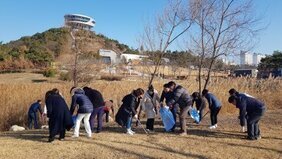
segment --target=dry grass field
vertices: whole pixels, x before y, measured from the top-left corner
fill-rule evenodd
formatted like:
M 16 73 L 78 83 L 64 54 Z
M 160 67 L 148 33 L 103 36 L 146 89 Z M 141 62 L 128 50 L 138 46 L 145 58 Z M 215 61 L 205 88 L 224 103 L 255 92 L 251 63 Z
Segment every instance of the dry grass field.
M 37 75 L 33 77 L 25 74 L 14 74 L 12 75 L 0 75 L 0 128 L 3 132 L 0 135 L 0 158 L 272 158 L 281 158 L 282 150 L 282 140 L 281 136 L 282 128 L 281 124 L 282 116 L 282 81 L 277 79 L 262 80 L 260 81 L 253 79 L 235 79 L 213 78 L 209 86 L 209 90 L 217 96 L 223 104 L 223 108 L 219 115 L 219 128 L 214 131 L 209 131 L 207 127 L 209 123 L 209 116 L 206 117 L 201 125 L 193 125 L 190 118 L 188 123 L 189 125 L 187 137 L 181 137 L 176 134 L 170 133 L 164 133 L 160 121 L 157 122 L 157 128 L 155 134 L 146 135 L 141 128 L 136 128 L 137 134 L 133 136 L 126 136 L 116 124 L 112 123 L 106 126 L 103 133 L 93 135 L 93 139 L 88 139 L 84 137 L 77 139 L 70 138 L 71 133 L 69 132 L 65 141 L 56 141 L 51 144 L 47 143 L 48 130 L 43 130 L 27 131 L 16 133 L 7 131 L 11 125 L 16 124 L 26 127 L 27 115 L 26 115 L 29 105 L 38 99 L 43 99 L 46 91 L 55 87 L 60 90 L 68 103 L 70 103 L 70 97 L 69 90 L 72 85 L 71 83 L 59 82 L 55 80 L 48 82 L 37 83 L 31 82 L 37 79 L 44 79 Z M 258 141 L 248 141 L 243 138 L 247 135 L 239 132 L 240 128 L 237 118 L 238 114 L 237 110 L 227 102 L 228 96 L 228 90 L 233 87 L 242 92 L 246 92 L 264 101 L 267 106 L 267 112 L 261 123 L 262 134 L 263 138 Z M 90 86 L 101 91 L 105 99 L 113 99 L 116 106 L 120 105 L 121 98 L 134 89 L 139 87 L 146 88 L 147 80 L 135 80 L 112 81 L 113 82 L 97 80 L 91 83 Z M 175 81 L 187 88 L 190 93 L 197 90 L 197 84 L 195 80 Z M 160 93 L 163 85 L 167 80 L 156 80 L 154 84 L 155 87 Z M 20 78 L 26 80 L 16 80 Z
M 188 135 L 183 137 L 173 133 L 164 133 L 160 121 L 156 121 L 156 133 L 147 135 L 139 128 L 135 128 L 137 134 L 132 136 L 128 136 L 115 124 L 106 125 L 103 132 L 98 134 L 94 134 L 92 139 L 88 139 L 82 134 L 80 138 L 76 139 L 71 138 L 71 132 L 68 133 L 65 141 L 56 140 L 52 143 L 47 143 L 48 130 L 39 130 L 19 132 L 6 132 L 0 133 L 0 144 L 1 142 L 0 155 L 0 159 L 15 158 L 25 158 L 23 159 L 36 158 L 44 159 L 47 158 L 101 158 L 155 158 L 173 159 L 188 158 L 197 158 L 201 159 L 214 158 L 224 159 L 228 158 L 252 159 L 280 159 L 282 156 L 282 139 L 281 135 L 282 129 L 281 125 L 282 123 L 281 118 L 282 110 L 276 111 L 268 111 L 265 116 L 261 121 L 262 139 L 257 141 L 249 141 L 245 139 L 246 134 L 239 132 L 240 128 L 237 120 L 235 116 L 219 115 L 219 126 L 217 130 L 210 131 L 206 128 L 209 122 L 208 116 L 200 125 L 191 124 L 191 119 L 188 119 L 189 122 Z

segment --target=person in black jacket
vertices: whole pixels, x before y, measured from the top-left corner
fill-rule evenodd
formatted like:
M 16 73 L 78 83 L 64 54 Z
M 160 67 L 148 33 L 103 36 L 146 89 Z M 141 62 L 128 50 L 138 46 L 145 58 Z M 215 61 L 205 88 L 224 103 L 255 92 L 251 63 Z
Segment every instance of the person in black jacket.
M 45 103 L 46 103 L 47 111 L 47 116 L 49 119 L 49 140 L 47 141 L 51 142 L 54 141 L 56 135 L 59 134 L 59 140 L 63 140 L 65 137 L 65 132 L 66 130 L 70 130 L 73 126 L 73 123 L 71 115 L 68 107 L 65 101 L 59 93 L 59 90 L 57 89 L 53 89 L 52 91 L 48 91 L 46 94 Z
M 230 103 L 234 105 L 239 109 L 240 109 L 240 114 L 241 126 L 243 127 L 244 122 L 241 121 L 245 120 L 245 116 L 247 113 L 248 118 L 247 119 L 247 129 L 248 135 L 247 139 L 252 140 L 257 140 L 261 138 L 259 126 L 259 120 L 261 119 L 265 112 L 266 108 L 264 104 L 260 101 L 254 98 L 246 96 L 247 95 L 242 95 L 241 98 L 239 98 L 235 96 L 230 96 L 228 100 L 229 102 Z
M 92 133 L 89 120 L 92 112 L 93 112 L 93 106 L 91 102 L 82 89 L 73 87 L 71 90 L 71 94 L 72 93 L 74 89 L 74 95 L 72 96 L 71 113 L 73 115 L 75 109 L 78 105 L 77 117 L 74 130 L 74 135 L 71 137 L 79 137 L 79 134 L 80 124 L 83 118 L 86 132 L 87 132 L 87 137 L 91 138 L 92 137 Z
M 88 87 L 84 87 L 83 89 L 85 92 L 85 94 L 90 100 L 93 105 L 93 112 L 91 114 L 90 118 L 90 122 L 91 130 L 94 131 L 94 122 L 96 115 L 97 117 L 97 126 L 96 133 L 99 133 L 102 129 L 103 120 L 104 108 L 105 103 L 102 95 L 99 91 Z
M 168 84 L 167 83 L 163 85 L 163 90 L 161 95 L 160 102 L 161 106 L 165 105 L 164 104 L 164 100 L 165 100 L 165 104 L 168 105 L 168 103 L 173 97 L 173 93 L 174 92 L 170 91 Z M 177 106 L 173 106 L 175 107 L 170 107 L 170 109 L 169 109 L 173 115 L 174 121 L 175 121 L 175 125 L 172 127 L 170 131 L 173 132 L 174 132 L 176 125 L 177 114 L 178 108 Z
M 132 93 L 125 96 L 122 100 L 122 104 L 117 113 L 115 117 L 115 121 L 120 125 L 123 127 L 126 127 L 127 134 L 132 135 L 136 132 L 134 132 L 131 130 L 132 118 L 133 117 L 138 120 L 138 116 L 136 111 L 141 99 L 142 99 L 144 92 L 144 90 L 140 88 L 139 88 L 135 90 L 134 89 Z
M 168 83 L 168 87 L 171 93 L 172 91 L 173 93 L 173 97 L 167 103 L 168 106 L 171 107 L 179 106 L 180 110 L 180 114 L 179 117 L 181 130 L 179 131 L 181 132 L 180 135 L 187 135 L 186 124 L 186 118 L 188 114 L 189 109 L 192 105 L 192 99 L 187 90 L 183 87 L 179 85 L 176 85 L 176 83 L 172 81 Z
M 193 101 L 192 99 L 192 104 L 193 106 L 195 102 L 196 104 L 196 109 L 198 110 L 200 119 L 199 121 L 201 121 L 203 117 L 203 113 L 206 106 L 206 103 L 203 97 L 201 96 L 199 92 L 194 92 L 192 95 Z

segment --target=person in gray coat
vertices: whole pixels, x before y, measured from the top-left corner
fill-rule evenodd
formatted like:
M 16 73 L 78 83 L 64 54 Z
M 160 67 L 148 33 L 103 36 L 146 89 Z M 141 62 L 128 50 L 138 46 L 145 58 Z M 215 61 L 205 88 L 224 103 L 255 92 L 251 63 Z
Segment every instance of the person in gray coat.
M 172 99 L 170 99 L 167 103 L 168 106 L 171 107 L 179 106 L 180 110 L 180 115 L 179 115 L 181 131 L 180 130 L 181 134 L 179 135 L 185 135 L 187 134 L 186 127 L 186 118 L 188 114 L 189 109 L 192 105 L 192 99 L 187 90 L 183 87 L 179 85 L 176 85 L 176 83 L 172 81 L 167 85 L 171 93 L 172 91 L 173 93 Z

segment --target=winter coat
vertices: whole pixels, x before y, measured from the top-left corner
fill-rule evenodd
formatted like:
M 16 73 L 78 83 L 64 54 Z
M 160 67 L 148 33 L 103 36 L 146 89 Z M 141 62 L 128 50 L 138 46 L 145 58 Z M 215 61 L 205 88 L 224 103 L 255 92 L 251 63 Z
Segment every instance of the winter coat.
M 264 112 L 266 108 L 263 102 L 260 101 L 254 98 L 248 96 L 244 94 L 240 94 L 240 99 L 239 97 L 237 101 L 236 99 L 236 106 L 240 111 L 240 122 L 241 126 L 244 126 L 245 122 L 244 123 L 245 117 L 246 115 L 254 113 L 260 113 Z
M 207 93 L 205 96 L 206 100 L 207 99 L 209 106 L 209 107 L 212 111 L 213 109 L 221 107 L 221 105 L 220 101 L 215 97 L 216 96 L 211 93 Z
M 93 105 L 94 110 L 96 108 L 100 108 L 98 107 L 104 106 L 104 100 L 102 94 L 97 90 L 85 87 L 85 88 L 82 89 L 85 91 L 85 94 L 90 100 Z
M 185 108 L 183 107 L 191 106 L 192 104 L 192 99 L 187 90 L 183 87 L 179 85 L 177 85 L 174 90 L 173 93 L 173 95 L 172 100 L 171 98 L 169 102 L 167 102 L 167 104 L 168 106 L 177 105 L 175 104 L 179 105 L 180 108 Z
M 206 106 L 206 102 L 204 98 L 202 97 L 197 98 L 199 99 L 194 99 L 193 101 L 193 105 L 195 101 L 196 105 L 196 109 L 198 110 L 201 110 L 205 108 Z
M 47 116 L 49 119 L 49 129 L 52 135 L 53 134 L 59 134 L 62 130 L 66 129 L 68 130 L 72 128 L 73 126 L 73 121 L 71 115 L 71 114 L 65 101 L 60 95 L 54 94 L 48 97 L 46 101 L 47 112 Z
M 76 106 L 79 105 L 77 113 L 92 113 L 93 111 L 93 106 L 91 102 L 87 96 L 85 95 L 83 90 L 82 89 L 78 89 L 78 91 L 77 89 L 72 97 L 71 111 L 71 113 L 72 115 L 74 111 Z
M 119 109 L 116 115 L 116 119 L 115 119 L 118 124 L 122 126 L 125 126 L 128 118 L 134 116 L 136 114 L 136 110 L 138 107 L 139 103 L 139 99 L 135 96 L 133 94 L 129 94 L 125 96 L 122 101 L 123 103 Z
M 166 101 L 166 106 L 167 104 L 173 97 L 173 92 L 166 92 L 162 91 L 161 97 L 160 100 L 161 104 L 164 100 L 165 98 Z
M 149 119 L 155 118 L 156 112 L 157 111 L 156 108 L 159 104 L 159 96 L 157 91 L 155 89 L 154 92 L 153 97 L 147 92 L 146 91 L 143 100 L 142 98 L 141 104 L 142 108 L 145 112 L 146 113 L 146 117 Z

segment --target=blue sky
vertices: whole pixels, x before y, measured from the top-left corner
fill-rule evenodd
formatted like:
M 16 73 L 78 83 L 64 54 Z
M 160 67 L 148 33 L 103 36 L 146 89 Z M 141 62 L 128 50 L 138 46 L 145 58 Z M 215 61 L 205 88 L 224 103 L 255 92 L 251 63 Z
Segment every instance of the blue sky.
M 166 0 L 79 0 L 14 0 L 1 0 L 0 5 L 0 18 L 1 22 L 0 29 L 0 41 L 7 42 L 18 39 L 23 36 L 29 36 L 38 32 L 42 32 L 50 28 L 59 27 L 63 26 L 64 21 L 63 16 L 68 13 L 76 13 L 88 15 L 92 17 L 96 20 L 96 25 L 93 30 L 98 33 L 101 33 L 111 38 L 115 39 L 132 47 L 136 48 L 138 45 L 137 41 L 138 37 L 141 33 L 147 18 L 150 18 L 163 9 L 166 4 Z M 282 0 L 254 0 L 256 8 L 256 14 L 264 16 L 263 23 L 264 25 L 268 24 L 268 27 L 259 34 L 259 42 L 252 51 L 266 54 L 270 54 L 275 50 L 282 50 Z

